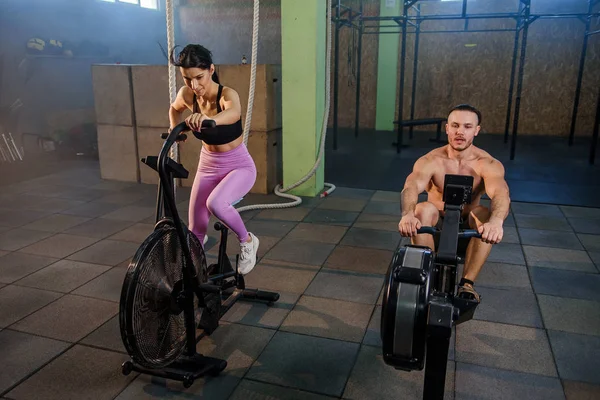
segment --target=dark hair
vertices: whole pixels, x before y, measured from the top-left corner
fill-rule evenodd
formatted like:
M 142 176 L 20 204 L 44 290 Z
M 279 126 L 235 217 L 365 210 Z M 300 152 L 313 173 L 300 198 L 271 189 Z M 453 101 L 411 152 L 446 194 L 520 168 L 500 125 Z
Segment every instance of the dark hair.
M 468 111 L 472 112 L 476 114 L 478 118 L 478 125 L 480 125 L 481 124 L 482 116 L 480 111 L 476 108 L 475 107 L 468 104 L 461 104 L 454 107 L 449 111 L 448 115 L 454 111 L 459 110 Z
M 198 44 L 189 44 L 184 47 L 177 57 L 175 57 L 175 49 L 179 46 L 176 46 L 171 50 L 170 61 L 172 65 L 184 68 L 190 68 L 209 69 L 212 63 L 212 53 L 204 47 Z M 220 84 L 216 69 L 212 76 L 213 81 Z

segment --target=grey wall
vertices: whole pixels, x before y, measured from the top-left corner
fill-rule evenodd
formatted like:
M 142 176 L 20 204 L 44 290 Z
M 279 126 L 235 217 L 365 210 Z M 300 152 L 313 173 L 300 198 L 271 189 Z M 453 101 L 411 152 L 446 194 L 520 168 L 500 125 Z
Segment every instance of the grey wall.
M 0 58 L 4 61 L 0 92 L 0 106 L 10 105 L 15 99 L 20 98 L 24 104 L 21 120 L 21 130 L 32 132 L 46 130 L 45 119 L 57 111 L 93 108 L 93 98 L 91 74 L 91 64 L 96 63 L 167 64 L 156 41 L 160 41 L 166 48 L 166 27 L 164 5 L 159 11 L 126 4 L 110 3 L 94 0 L 5 0 L 0 2 Z M 35 36 L 77 43 L 87 40 L 109 46 L 109 57 L 59 57 L 27 56 L 25 47 L 28 39 Z

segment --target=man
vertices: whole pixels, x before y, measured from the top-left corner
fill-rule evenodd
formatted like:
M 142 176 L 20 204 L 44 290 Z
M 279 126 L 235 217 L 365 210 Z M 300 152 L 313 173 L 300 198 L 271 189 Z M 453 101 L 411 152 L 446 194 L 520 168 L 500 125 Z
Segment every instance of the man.
M 474 283 L 494 244 L 499 243 L 503 237 L 503 223 L 508 215 L 510 203 L 509 189 L 504 177 L 504 166 L 488 153 L 472 144 L 474 139 L 480 132 L 481 114 L 474 106 L 463 104 L 455 107 L 450 111 L 446 126 L 448 145 L 433 150 L 416 161 L 412 172 L 407 178 L 401 194 L 402 217 L 399 223 L 399 230 L 402 236 L 410 237 L 413 244 L 428 246 L 434 250 L 434 238 L 429 234 L 417 234 L 417 229 L 423 226 L 436 226 L 443 215 L 444 204 L 442 198 L 445 174 L 469 175 L 474 177 L 472 200 L 463 210 L 462 219 L 472 229 L 476 229 L 482 235 L 481 239 L 471 239 L 466 251 L 463 277 L 459 283 L 458 296 L 480 301 L 480 297 L 473 287 Z M 481 197 L 485 192 L 491 199 L 491 209 L 479 204 Z M 418 195 L 425 190 L 428 195 L 427 201 L 418 203 Z

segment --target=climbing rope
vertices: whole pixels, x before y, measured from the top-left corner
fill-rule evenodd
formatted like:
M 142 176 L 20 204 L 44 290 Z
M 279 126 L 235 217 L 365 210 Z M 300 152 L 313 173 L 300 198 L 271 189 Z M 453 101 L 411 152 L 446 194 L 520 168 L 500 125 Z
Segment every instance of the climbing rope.
M 326 62 L 326 83 L 325 87 L 326 91 L 325 106 L 318 157 L 312 169 L 302 178 L 297 182 L 284 188 L 279 184 L 275 187 L 274 192 L 277 196 L 290 199 L 295 201 L 285 203 L 249 205 L 237 208 L 238 212 L 260 209 L 270 209 L 287 208 L 297 206 L 303 201 L 300 197 L 286 193 L 286 192 L 299 186 L 305 182 L 313 176 L 322 161 L 325 149 L 326 130 L 327 130 L 330 105 L 330 81 L 331 59 L 331 13 L 332 5 L 331 0 L 327 0 L 327 23 Z M 246 124 L 246 130 L 244 133 L 244 140 L 246 143 L 248 131 L 250 125 L 248 115 L 251 114 L 252 103 L 254 95 L 256 52 L 258 40 L 259 20 L 258 16 L 259 8 L 259 0 L 254 0 L 254 10 L 253 33 L 251 67 L 252 67 L 250 89 L 250 95 L 248 105 L 248 110 Z M 325 182 L 324 185 L 330 188 L 320 195 L 324 197 L 332 193 L 335 189 L 335 185 Z
M 166 0 L 166 13 L 167 35 L 167 49 L 173 49 L 174 45 L 174 34 L 173 5 L 171 0 Z M 168 68 L 169 92 L 170 105 L 174 103 L 177 95 L 176 76 L 176 67 L 174 66 L 168 60 L 167 64 Z M 177 162 L 179 162 L 178 145 L 176 142 L 170 149 L 170 157 Z M 174 179 L 173 186 L 173 191 L 175 196 L 177 186 L 175 177 Z

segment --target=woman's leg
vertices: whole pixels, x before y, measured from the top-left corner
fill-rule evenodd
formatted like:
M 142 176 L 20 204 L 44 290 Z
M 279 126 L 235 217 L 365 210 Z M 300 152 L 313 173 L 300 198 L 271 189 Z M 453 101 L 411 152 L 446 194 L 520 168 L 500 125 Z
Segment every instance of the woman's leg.
M 217 184 L 208 197 L 207 202 L 208 210 L 216 217 L 237 234 L 240 244 L 248 240 L 248 234 L 243 221 L 239 213 L 232 204 L 234 202 L 238 200 L 248 193 L 254 184 L 256 176 L 256 170 L 248 168 L 239 168 L 231 171 Z
M 204 248 L 204 238 L 207 232 L 210 213 L 207 204 L 207 199 L 219 182 L 218 176 L 203 171 L 200 165 L 196 174 L 191 191 L 189 203 L 189 230 L 196 235 Z
M 239 269 L 241 274 L 247 274 L 254 266 L 256 262 L 256 255 L 260 241 L 252 234 L 248 232 L 242 219 L 239 213 L 232 205 L 233 202 L 239 199 L 248 193 L 254 184 L 256 177 L 256 170 L 253 165 L 232 170 L 223 178 L 209 195 L 206 203 L 210 212 L 232 230 L 237 236 L 241 245 L 241 251 L 239 263 Z

